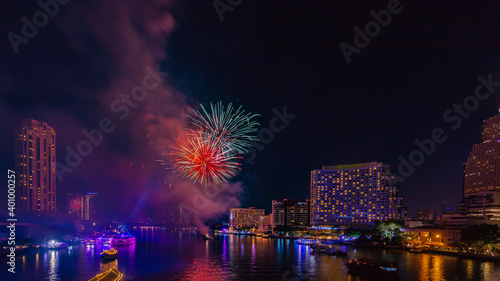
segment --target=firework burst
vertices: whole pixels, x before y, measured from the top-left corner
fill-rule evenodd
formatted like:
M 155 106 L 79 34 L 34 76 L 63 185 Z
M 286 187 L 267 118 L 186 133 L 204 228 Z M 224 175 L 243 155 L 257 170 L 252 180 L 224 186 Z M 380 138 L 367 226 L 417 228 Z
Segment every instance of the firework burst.
M 178 138 L 176 142 L 172 147 L 172 151 L 174 166 L 179 173 L 193 181 L 204 185 L 219 184 L 227 181 L 236 174 L 239 169 L 240 164 L 236 160 L 242 157 L 236 156 L 227 137 L 214 136 L 207 134 L 201 130 L 197 130 L 189 131 L 182 137 Z
M 254 134 L 257 130 L 258 123 L 252 119 L 260 115 L 257 114 L 245 113 L 245 111 L 241 109 L 241 106 L 236 109 L 233 107 L 231 103 L 225 108 L 221 101 L 216 104 L 210 104 L 210 110 L 208 110 L 202 105 L 200 105 L 201 111 L 193 110 L 195 114 L 188 117 L 192 120 L 192 124 L 208 134 L 218 136 L 225 137 L 231 139 L 231 145 L 235 153 L 243 154 L 246 153 L 251 146 L 251 142 L 257 140 L 257 138 Z
M 241 106 L 236 109 L 230 104 L 226 107 L 220 102 L 207 109 L 202 104 L 200 111 L 193 110 L 194 114 L 190 116 L 192 129 L 188 128 L 183 136 L 178 138 L 173 146 L 170 155 L 172 155 L 175 169 L 183 176 L 197 183 L 205 185 L 225 183 L 230 179 L 235 176 L 240 167 L 238 160 L 242 158 L 241 155 L 248 151 L 251 146 L 251 142 L 258 139 L 252 133 L 256 132 L 258 123 L 252 120 L 257 114 L 246 113 L 241 108 Z

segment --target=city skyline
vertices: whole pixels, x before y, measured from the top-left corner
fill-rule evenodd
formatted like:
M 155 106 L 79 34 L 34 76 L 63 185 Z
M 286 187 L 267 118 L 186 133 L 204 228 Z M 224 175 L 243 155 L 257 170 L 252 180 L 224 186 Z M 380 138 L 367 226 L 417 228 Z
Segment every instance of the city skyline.
M 151 85 L 159 81 L 189 96 L 187 104 L 192 107 L 221 100 L 241 104 L 249 111 L 260 114 L 261 134 L 265 139 L 271 131 L 272 139 L 254 148 L 235 180 L 246 188 L 239 198 L 242 205 L 270 209 L 269 201 L 278 198 L 306 198 L 309 193 L 309 171 L 330 163 L 357 163 L 380 161 L 391 165 L 393 172 L 398 173 L 398 165 L 419 147 L 414 142 L 429 139 L 434 128 L 443 128 L 447 137 L 446 142 L 435 146 L 435 150 L 401 182 L 401 194 L 405 197 L 410 217 L 414 216 L 417 209 L 438 209 L 441 201 L 459 202 L 462 196 L 453 192 L 462 187 L 462 167 L 472 145 L 479 142 L 480 124 L 499 108 L 495 95 L 479 102 L 477 109 L 463 104 L 481 84 L 480 94 L 495 91 L 498 74 L 494 63 L 495 57 L 488 34 L 495 34 L 496 25 L 473 22 L 481 28 L 467 28 L 463 21 L 452 17 L 452 24 L 459 25 L 464 37 L 473 38 L 464 43 L 460 37 L 443 37 L 442 30 L 427 22 L 418 22 L 419 29 L 412 24 L 425 5 L 418 3 L 397 16 L 402 25 L 391 25 L 359 55 L 353 55 L 349 65 L 338 46 L 342 41 L 351 44 L 348 34 L 354 33 L 353 27 L 363 23 L 371 16 L 353 3 L 342 6 L 336 3 L 311 5 L 305 18 L 298 16 L 287 4 L 265 7 L 273 14 L 281 15 L 282 10 L 294 14 L 295 22 L 304 21 L 313 24 L 305 30 L 281 26 L 269 18 L 252 24 L 252 14 L 264 8 L 255 3 L 227 15 L 223 25 L 214 13 L 211 3 L 187 2 L 171 11 L 178 21 L 175 28 L 169 20 L 159 23 L 170 36 L 168 45 L 160 38 L 154 46 L 165 51 L 166 57 L 147 56 L 126 70 L 121 68 L 125 55 L 110 58 L 104 50 L 113 50 L 115 43 L 88 27 L 92 41 L 85 40 L 61 27 L 78 27 L 77 17 L 84 21 L 92 11 L 68 6 L 69 17 L 54 19 L 54 23 L 44 27 L 47 36 L 38 36 L 25 45 L 21 45 L 15 60 L 7 56 L 2 69 L 7 73 L 2 106 L 5 123 L 1 150 L 5 158 L 0 167 L 9 168 L 15 160 L 12 151 L 14 131 L 24 117 L 49 123 L 58 133 L 57 161 L 68 168 L 58 184 L 65 192 L 83 193 L 93 189 L 104 200 L 110 200 L 123 188 L 130 192 L 117 197 L 125 203 L 113 213 L 127 219 L 132 213 L 125 206 L 138 204 L 138 199 L 147 194 L 135 215 L 149 215 L 168 202 L 155 195 L 176 185 L 175 178 L 167 184 L 156 162 L 161 156 L 161 142 L 172 134 L 161 135 L 161 131 L 142 122 L 145 111 L 160 112 L 161 108 L 160 88 L 153 89 L 142 102 L 134 99 L 130 91 L 153 72 L 161 74 L 153 80 L 145 80 Z M 94 132 L 95 128 L 103 133 L 103 138 L 88 156 L 83 156 L 76 167 L 67 165 L 66 157 L 82 142 L 90 140 L 82 131 Z M 104 17 L 91 19 L 110 28 L 99 30 L 105 34 L 115 34 L 117 30 L 136 44 L 140 36 L 126 24 L 114 23 Z M 164 98 L 183 106 L 165 106 L 165 120 L 182 117 L 186 109 L 183 95 L 173 95 Z M 19 19 L 30 12 L 21 5 L 11 3 L 13 12 L 5 17 L 12 32 L 19 29 Z M 315 18 L 333 19 L 326 11 L 349 11 L 350 17 L 334 12 L 342 26 L 324 28 Z M 486 18 L 495 7 L 487 3 L 479 5 L 459 3 L 457 9 L 475 9 Z M 292 46 L 270 34 L 285 34 L 301 51 L 302 59 L 288 60 Z M 452 12 L 441 2 L 428 17 L 438 19 Z M 216 42 L 223 42 L 227 35 L 234 39 L 235 47 L 221 53 Z M 217 76 L 207 75 L 212 57 L 220 62 Z M 251 31 L 243 37 L 239 29 L 228 27 L 227 21 Z M 80 54 L 71 47 L 78 42 L 83 42 L 86 53 Z M 429 44 L 423 51 L 410 43 L 428 40 Z M 198 41 L 209 33 L 214 38 L 201 46 Z M 292 154 L 301 166 L 283 161 Z M 36 53 L 46 53 L 39 61 L 29 59 Z M 73 70 L 75 60 L 80 62 L 82 73 Z M 272 29 L 261 41 L 259 30 Z M 128 45 L 131 53 L 140 48 L 138 44 Z M 255 43 L 257 48 L 246 49 L 248 40 Z M 47 65 L 57 65 L 52 72 L 44 71 Z M 96 59 L 107 62 L 94 69 Z M 47 46 L 60 41 L 57 51 Z M 410 59 L 414 53 L 424 57 L 418 60 Z M 427 199 L 423 195 L 433 191 L 434 197 Z M 274 45 L 285 51 L 274 54 Z M 125 72 L 109 71 L 105 65 Z M 121 98 L 129 95 L 129 106 Z M 269 62 L 274 66 L 256 69 Z M 327 40 L 316 30 L 324 30 Z M 126 72 L 135 74 L 131 82 Z M 29 83 L 22 82 L 22 77 L 29 78 Z M 91 47 L 94 40 L 100 47 Z M 274 20 L 288 21 L 280 16 Z M 187 14 L 195 20 L 186 20 Z M 195 33 L 186 37 L 186 31 Z
M 0 168 L 8 175 L 0 204 L 0 280 L 356 280 L 435 280 L 500 281 L 500 35 L 500 1 L 423 1 L 401 0 L 370 1 L 116 0 L 20 0 L 0 2 L 0 33 L 5 40 L 0 49 L 0 113 Z
M 22 119 L 22 127 L 16 131 L 17 137 L 16 147 L 22 147 L 20 140 L 27 141 L 23 136 L 35 133 L 35 137 L 40 137 L 40 132 L 36 131 L 41 129 L 44 133 L 45 128 L 54 136 L 53 140 L 55 141 L 55 134 L 54 130 L 44 122 L 31 119 Z M 477 151 L 477 147 L 481 145 L 489 145 L 488 147 L 497 145 L 497 142 L 491 142 L 491 140 L 496 140 L 500 131 L 499 127 L 500 121 L 500 114 L 484 120 L 482 128 L 483 133 L 483 142 L 473 146 L 474 148 L 471 154 Z M 467 181 L 463 181 L 463 189 L 466 194 L 473 191 L 467 191 Z M 359 164 L 347 164 L 343 165 L 336 165 L 339 167 L 344 166 L 357 165 Z M 457 202 L 452 202 L 451 205 L 458 205 L 459 201 Z M 415 211 L 415 217 L 419 217 L 416 209 Z M 37 124 L 41 124 L 37 130 L 36 128 Z M 23 159 L 19 157 L 17 161 L 21 161 Z M 440 210 L 437 208 L 433 209 L 433 211 Z M 467 161 L 463 166 L 467 167 Z M 272 206 L 269 213 L 272 214 Z M 55 144 L 52 149 L 55 151 Z M 463 173 L 467 173 L 465 168 Z M 467 174 L 464 174 L 464 178 L 466 178 Z M 415 206 L 417 210 L 420 206 Z M 327 167 L 337 167 L 333 166 L 324 166 Z M 288 199 L 291 200 L 300 200 L 298 199 Z M 395 179 L 391 180 L 396 183 Z M 52 146 L 50 142 L 48 146 Z M 44 155 L 42 151 L 40 155 Z M 491 155 L 488 157 L 492 157 L 495 155 Z M 55 212 L 53 208 L 51 212 Z M 497 158 L 491 158 L 493 159 L 498 160 Z M 268 210 L 266 206 L 264 209 Z M 274 198 L 272 201 L 276 201 Z

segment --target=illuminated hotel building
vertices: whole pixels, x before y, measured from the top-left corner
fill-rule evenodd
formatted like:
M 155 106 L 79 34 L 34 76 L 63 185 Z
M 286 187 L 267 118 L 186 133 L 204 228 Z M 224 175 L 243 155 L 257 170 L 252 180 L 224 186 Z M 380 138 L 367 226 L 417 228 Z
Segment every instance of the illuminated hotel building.
M 297 200 L 284 199 L 280 200 L 272 200 L 272 211 L 273 225 L 276 226 L 308 226 L 310 214 L 309 209 L 309 200 Z
M 230 223 L 229 227 L 239 229 L 245 227 L 260 227 L 261 217 L 266 212 L 262 209 L 256 209 L 253 207 L 249 208 L 234 208 L 230 209 L 230 213 L 229 217 Z
M 464 166 L 464 200 L 469 224 L 474 224 L 487 223 L 500 225 L 500 115 L 497 115 L 484 121 L 482 128 L 482 142 L 474 145 Z
M 262 232 L 271 230 L 273 224 L 272 221 L 272 214 L 268 215 L 264 215 L 260 217 L 260 221 L 259 230 L 260 231 Z
M 19 193 L 17 199 L 18 199 L 19 209 L 25 212 L 35 212 L 39 211 L 46 212 L 56 212 L 56 152 L 55 148 L 56 142 L 56 135 L 54 129 L 49 126 L 45 123 L 30 119 L 24 119 L 21 126 L 16 132 L 16 140 L 15 145 L 17 180 Z
M 406 218 L 406 207 L 403 207 L 403 201 L 398 192 L 398 187 L 394 185 L 394 176 L 390 176 L 390 166 L 377 162 L 372 162 L 348 165 L 325 166 L 320 170 L 313 170 L 311 174 L 310 225 L 321 226 L 371 226 L 375 220 L 381 220 L 396 219 L 401 220 Z

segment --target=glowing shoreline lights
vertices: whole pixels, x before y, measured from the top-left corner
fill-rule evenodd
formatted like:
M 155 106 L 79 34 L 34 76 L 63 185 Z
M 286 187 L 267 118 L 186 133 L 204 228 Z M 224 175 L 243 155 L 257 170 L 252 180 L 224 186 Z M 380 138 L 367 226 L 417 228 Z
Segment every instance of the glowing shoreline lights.
M 247 113 L 239 107 L 235 109 L 230 102 L 226 108 L 220 101 L 216 105 L 211 104 L 208 110 L 201 104 L 201 111 L 193 110 L 194 114 L 188 116 L 191 120 L 192 129 L 186 129 L 186 133 L 182 136 L 177 138 L 175 144 L 171 147 L 174 165 L 175 169 L 184 177 L 189 179 L 196 183 L 206 185 L 225 183 L 230 179 L 235 176 L 240 167 L 239 159 L 242 159 L 242 154 L 246 153 L 251 146 L 251 142 L 258 139 L 254 134 L 257 130 L 258 123 L 252 119 L 258 116 L 257 114 Z

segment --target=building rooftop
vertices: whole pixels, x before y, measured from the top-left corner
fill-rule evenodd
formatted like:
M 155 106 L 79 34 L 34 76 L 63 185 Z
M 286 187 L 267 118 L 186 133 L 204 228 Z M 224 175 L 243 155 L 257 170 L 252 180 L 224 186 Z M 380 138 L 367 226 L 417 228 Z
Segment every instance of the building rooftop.
M 381 166 L 383 165 L 383 163 L 374 161 L 376 162 L 357 163 L 355 164 L 344 164 L 332 166 L 323 166 L 323 170 L 337 170 L 352 169 L 364 167 Z

